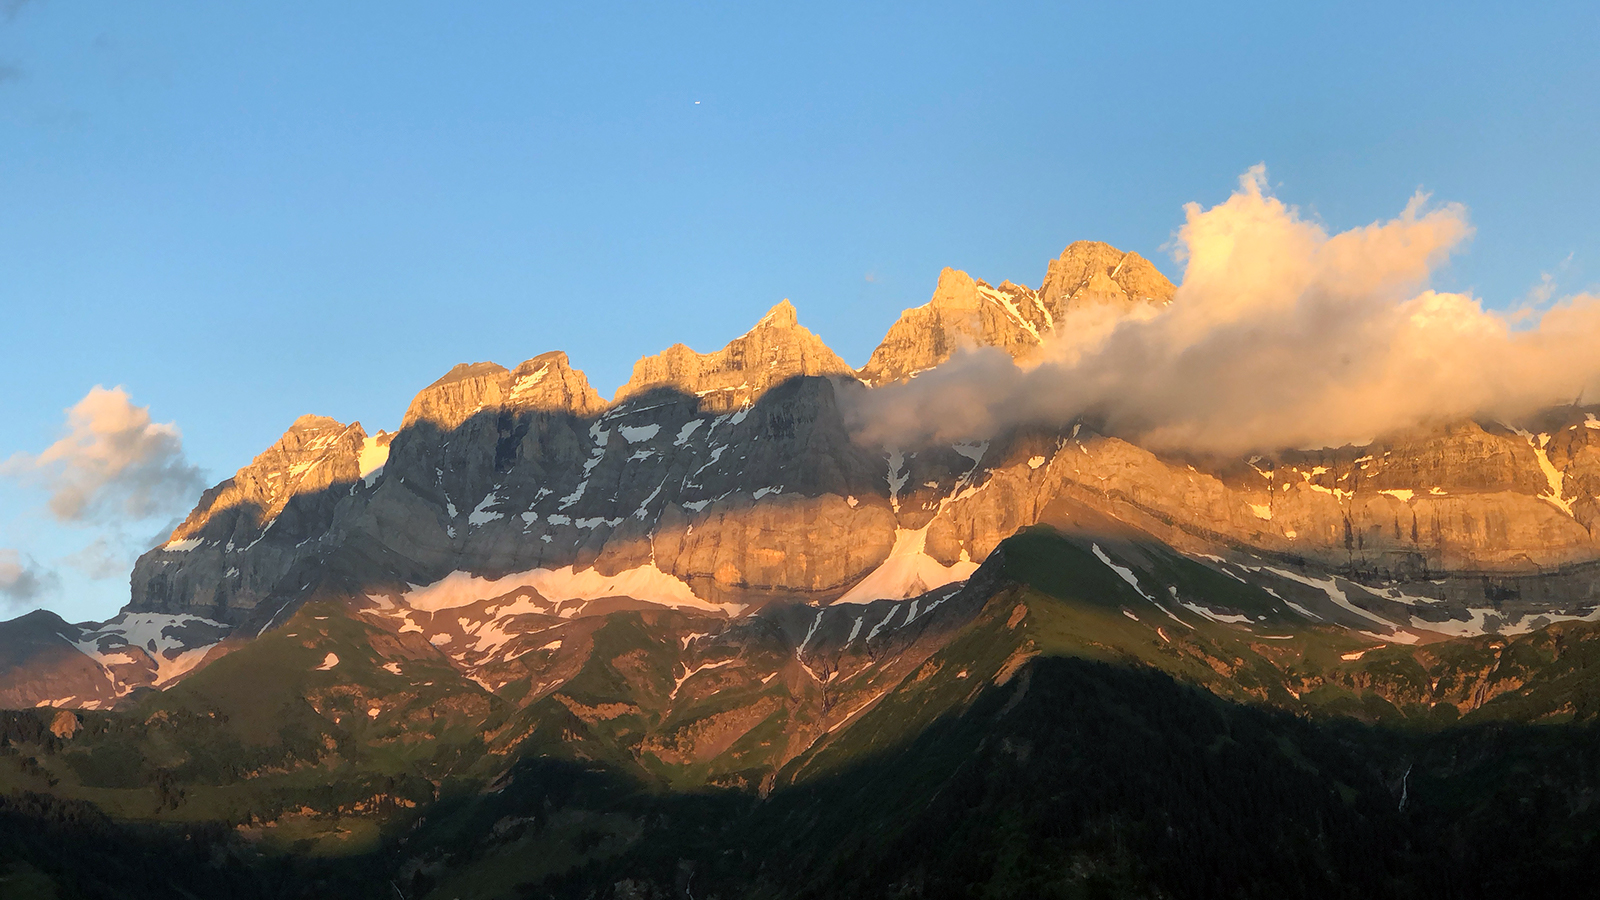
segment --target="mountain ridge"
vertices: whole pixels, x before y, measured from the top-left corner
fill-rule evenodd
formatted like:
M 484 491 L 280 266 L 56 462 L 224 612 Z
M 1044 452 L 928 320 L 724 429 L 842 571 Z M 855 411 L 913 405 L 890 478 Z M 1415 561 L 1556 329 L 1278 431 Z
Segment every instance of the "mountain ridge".
M 238 474 L 209 490 L 168 541 L 139 558 L 126 614 L 171 616 L 175 635 L 192 619 L 238 640 L 282 622 L 295 605 L 326 592 L 355 597 L 476 577 L 482 585 L 517 579 L 556 602 L 591 602 L 608 589 L 647 602 L 745 615 L 769 604 L 906 600 L 963 581 L 1009 534 L 1047 519 L 1052 503 L 1068 500 L 1155 533 L 1182 552 L 1307 569 L 1313 579 L 1344 578 L 1428 602 L 1420 611 L 1393 609 L 1373 626 L 1419 639 L 1515 627 L 1541 616 L 1589 617 L 1600 571 L 1591 527 L 1600 511 L 1600 421 L 1587 409 L 1551 410 L 1518 427 L 1464 422 L 1417 430 L 1369 445 L 1229 460 L 1192 460 L 1159 455 L 1077 421 L 1055 429 L 1015 430 L 983 442 L 913 448 L 862 446 L 842 414 L 852 395 L 941 363 L 964 341 L 998 347 L 1023 361 L 1073 305 L 1102 304 L 1122 311 L 1172 301 L 1172 284 L 1142 258 L 1101 243 L 1077 241 L 1050 263 L 1040 290 L 1002 283 L 1000 289 L 946 268 L 929 303 L 904 311 L 864 367 L 854 371 L 803 325 L 786 299 L 721 349 L 701 355 L 680 344 L 640 361 L 631 380 L 606 402 L 561 350 L 540 354 L 510 369 L 494 363 L 459 364 L 416 394 L 394 435 L 306 415 Z M 144 683 L 119 678 L 95 655 L 106 681 L 99 691 L 18 688 L 17 698 L 112 703 Z M 69 646 L 98 625 L 55 629 Z M 181 640 L 158 652 L 180 656 L 204 649 Z

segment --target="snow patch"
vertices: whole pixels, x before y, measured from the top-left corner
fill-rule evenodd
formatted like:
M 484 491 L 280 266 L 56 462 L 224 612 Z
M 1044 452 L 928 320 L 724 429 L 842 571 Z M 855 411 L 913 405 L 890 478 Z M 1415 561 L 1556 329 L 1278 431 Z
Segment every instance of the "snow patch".
M 608 597 L 626 597 L 667 607 L 697 609 L 734 615 L 743 607 L 735 604 L 717 604 L 699 598 L 685 582 L 661 570 L 652 562 L 608 576 L 592 568 L 577 571 L 571 566 L 554 569 L 538 568 L 492 580 L 458 570 L 427 586 L 413 586 L 403 595 L 404 603 L 414 609 L 431 612 L 459 607 L 530 588 L 551 601 L 588 601 Z
M 1141 596 L 1163 611 L 1170 618 L 1186 627 L 1194 628 L 1193 626 L 1179 618 L 1152 596 L 1144 591 L 1132 570 L 1117 564 L 1096 544 L 1091 544 L 1092 552 L 1101 562 L 1109 567 L 1134 589 Z
M 704 420 L 698 419 L 693 419 L 682 426 L 673 443 L 674 447 L 683 447 L 692 435 L 704 422 Z
M 1290 571 L 1269 566 L 1263 566 L 1255 571 L 1268 571 L 1280 577 L 1322 590 L 1334 604 L 1377 624 L 1390 628 L 1395 627 L 1393 623 L 1352 603 L 1344 591 L 1337 586 L 1335 578 L 1331 576 L 1323 579 L 1300 575 Z
M 874 639 L 882 629 L 888 625 L 900 610 L 901 606 L 895 605 L 891 607 L 887 616 L 870 630 L 867 637 L 868 642 Z
M 367 436 L 364 440 L 358 455 L 359 473 L 366 486 L 370 487 L 379 477 L 386 463 L 391 446 L 387 443 L 381 444 L 376 436 Z
M 617 430 L 626 441 L 631 444 L 649 440 L 655 437 L 660 431 L 660 425 L 652 423 L 644 426 L 620 426 Z
M 520 377 L 514 382 L 510 395 L 511 401 L 515 402 L 524 399 L 544 379 L 550 367 L 546 363 L 534 372 Z
M 886 560 L 835 602 L 840 603 L 863 603 L 881 599 L 899 600 L 917 596 L 943 586 L 967 579 L 979 566 L 965 558 L 949 566 L 944 566 L 925 552 L 928 525 L 916 530 L 897 529 L 895 542 Z
M 469 524 L 474 527 L 480 526 L 489 522 L 504 518 L 504 513 L 488 511 L 492 507 L 501 501 L 496 492 L 491 491 L 474 509 L 468 516 Z
M 800 645 L 796 649 L 795 654 L 797 659 L 801 658 L 805 648 L 813 637 L 821 623 L 826 610 L 819 609 Z
M 669 697 L 675 699 L 683 684 L 692 676 L 700 672 L 725 666 L 735 661 L 731 658 L 710 663 L 706 663 L 694 668 L 686 668 L 684 675 L 675 680 L 675 686 Z
M 899 496 L 910 475 L 909 468 L 905 467 L 904 455 L 899 449 L 890 450 L 886 458 L 888 466 L 887 482 L 890 492 L 891 505 L 897 513 L 899 506 Z
M 952 449 L 957 453 L 971 460 L 976 467 L 989 447 L 989 441 L 971 442 L 953 444 Z
M 1517 430 L 1518 434 L 1524 437 L 1534 450 L 1537 461 L 1549 487 L 1549 491 L 1539 496 L 1563 511 L 1569 516 L 1573 516 L 1572 501 L 1564 499 L 1564 473 L 1556 468 L 1549 458 L 1546 450 L 1551 436 L 1547 434 L 1534 435 L 1524 430 Z

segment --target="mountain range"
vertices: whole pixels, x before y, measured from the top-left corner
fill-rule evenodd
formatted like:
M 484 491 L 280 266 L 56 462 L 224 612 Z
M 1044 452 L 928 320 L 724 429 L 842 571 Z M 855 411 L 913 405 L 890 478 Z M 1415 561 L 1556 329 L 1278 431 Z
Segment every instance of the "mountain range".
M 1183 298 L 1150 261 L 1099 242 L 1076 242 L 1049 263 L 1039 289 L 943 270 L 930 302 L 903 313 L 860 369 L 850 367 L 780 303 L 721 350 L 701 354 L 681 344 L 641 360 L 610 402 L 557 350 L 515 365 L 460 364 L 420 391 L 392 434 L 311 414 L 201 499 L 168 539 L 136 561 L 126 608 L 107 623 L 69 623 L 43 610 L 0 624 L 0 853 L 19 896 L 161 896 L 608 897 L 1518 895 L 1584 889 L 1600 843 L 1593 724 L 1600 694 L 1586 661 L 1600 658 L 1600 407 L 1563 406 L 1516 421 L 1441 421 L 1352 446 L 1221 456 L 1150 449 L 1088 418 L 1023 426 L 949 445 L 865 442 L 851 421 L 863 395 L 914 379 L 970 348 L 997 348 L 1029 366 L 1070 311 L 1142 316 Z

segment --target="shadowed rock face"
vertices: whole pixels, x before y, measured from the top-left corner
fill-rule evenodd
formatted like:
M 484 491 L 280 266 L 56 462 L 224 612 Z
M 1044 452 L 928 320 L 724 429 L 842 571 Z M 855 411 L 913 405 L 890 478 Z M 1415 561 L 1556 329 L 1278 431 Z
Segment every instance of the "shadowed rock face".
M 1600 556 L 1589 530 L 1600 510 L 1600 425 L 1587 410 L 1555 411 L 1519 428 L 1464 422 L 1351 448 L 1232 460 L 1166 458 L 1076 422 L 1058 431 L 1018 432 L 977 445 L 869 448 L 853 441 L 839 410 L 843 393 L 902 378 L 942 361 L 964 340 L 1027 358 L 1061 315 L 1082 304 L 1168 303 L 1173 287 L 1147 261 L 1103 244 L 1079 242 L 1050 264 L 1042 289 L 987 284 L 947 268 L 930 303 L 902 315 L 857 378 L 782 302 L 745 334 L 714 353 L 698 354 L 681 345 L 639 362 L 617 400 L 607 405 L 562 353 L 546 353 L 510 370 L 487 362 L 457 367 L 416 396 L 394 438 L 308 416 L 241 473 L 209 492 L 168 544 L 141 557 L 133 576 L 133 610 L 194 615 L 259 629 L 286 605 L 322 590 L 350 593 L 431 585 L 459 571 L 490 579 L 534 571 L 559 572 L 572 591 L 582 578 L 629 579 L 621 590 L 667 592 L 731 614 L 776 603 L 902 599 L 964 577 L 1006 537 L 1041 519 L 1052 502 L 1068 500 L 1140 526 L 1188 553 L 1254 552 L 1374 579 L 1460 579 L 1460 591 L 1482 595 L 1485 574 L 1506 590 L 1556 605 L 1587 603 L 1595 578 L 1583 564 Z M 1534 587 L 1528 577 L 1566 566 Z
M 296 420 L 283 437 L 229 479 L 208 490 L 168 542 L 141 557 L 133 575 L 133 609 L 237 617 L 239 610 L 251 610 L 275 592 L 300 554 L 300 548 L 328 533 L 341 499 L 382 464 L 391 437 L 386 433 L 368 436 L 358 422 L 348 426 L 325 417 L 307 415 Z

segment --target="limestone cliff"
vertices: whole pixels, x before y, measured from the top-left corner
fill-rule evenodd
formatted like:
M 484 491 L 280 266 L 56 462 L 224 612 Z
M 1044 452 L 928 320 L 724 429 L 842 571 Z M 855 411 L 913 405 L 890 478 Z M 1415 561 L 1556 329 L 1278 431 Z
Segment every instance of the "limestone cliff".
M 165 543 L 144 554 L 136 564 L 131 580 L 134 609 L 227 617 L 230 611 L 250 610 L 279 589 L 279 582 L 307 554 L 306 544 L 327 534 L 340 501 L 383 466 L 391 436 L 384 432 L 369 437 L 358 422 L 347 426 L 325 416 L 301 416 L 275 443 L 229 479 L 205 492 L 196 507 Z

